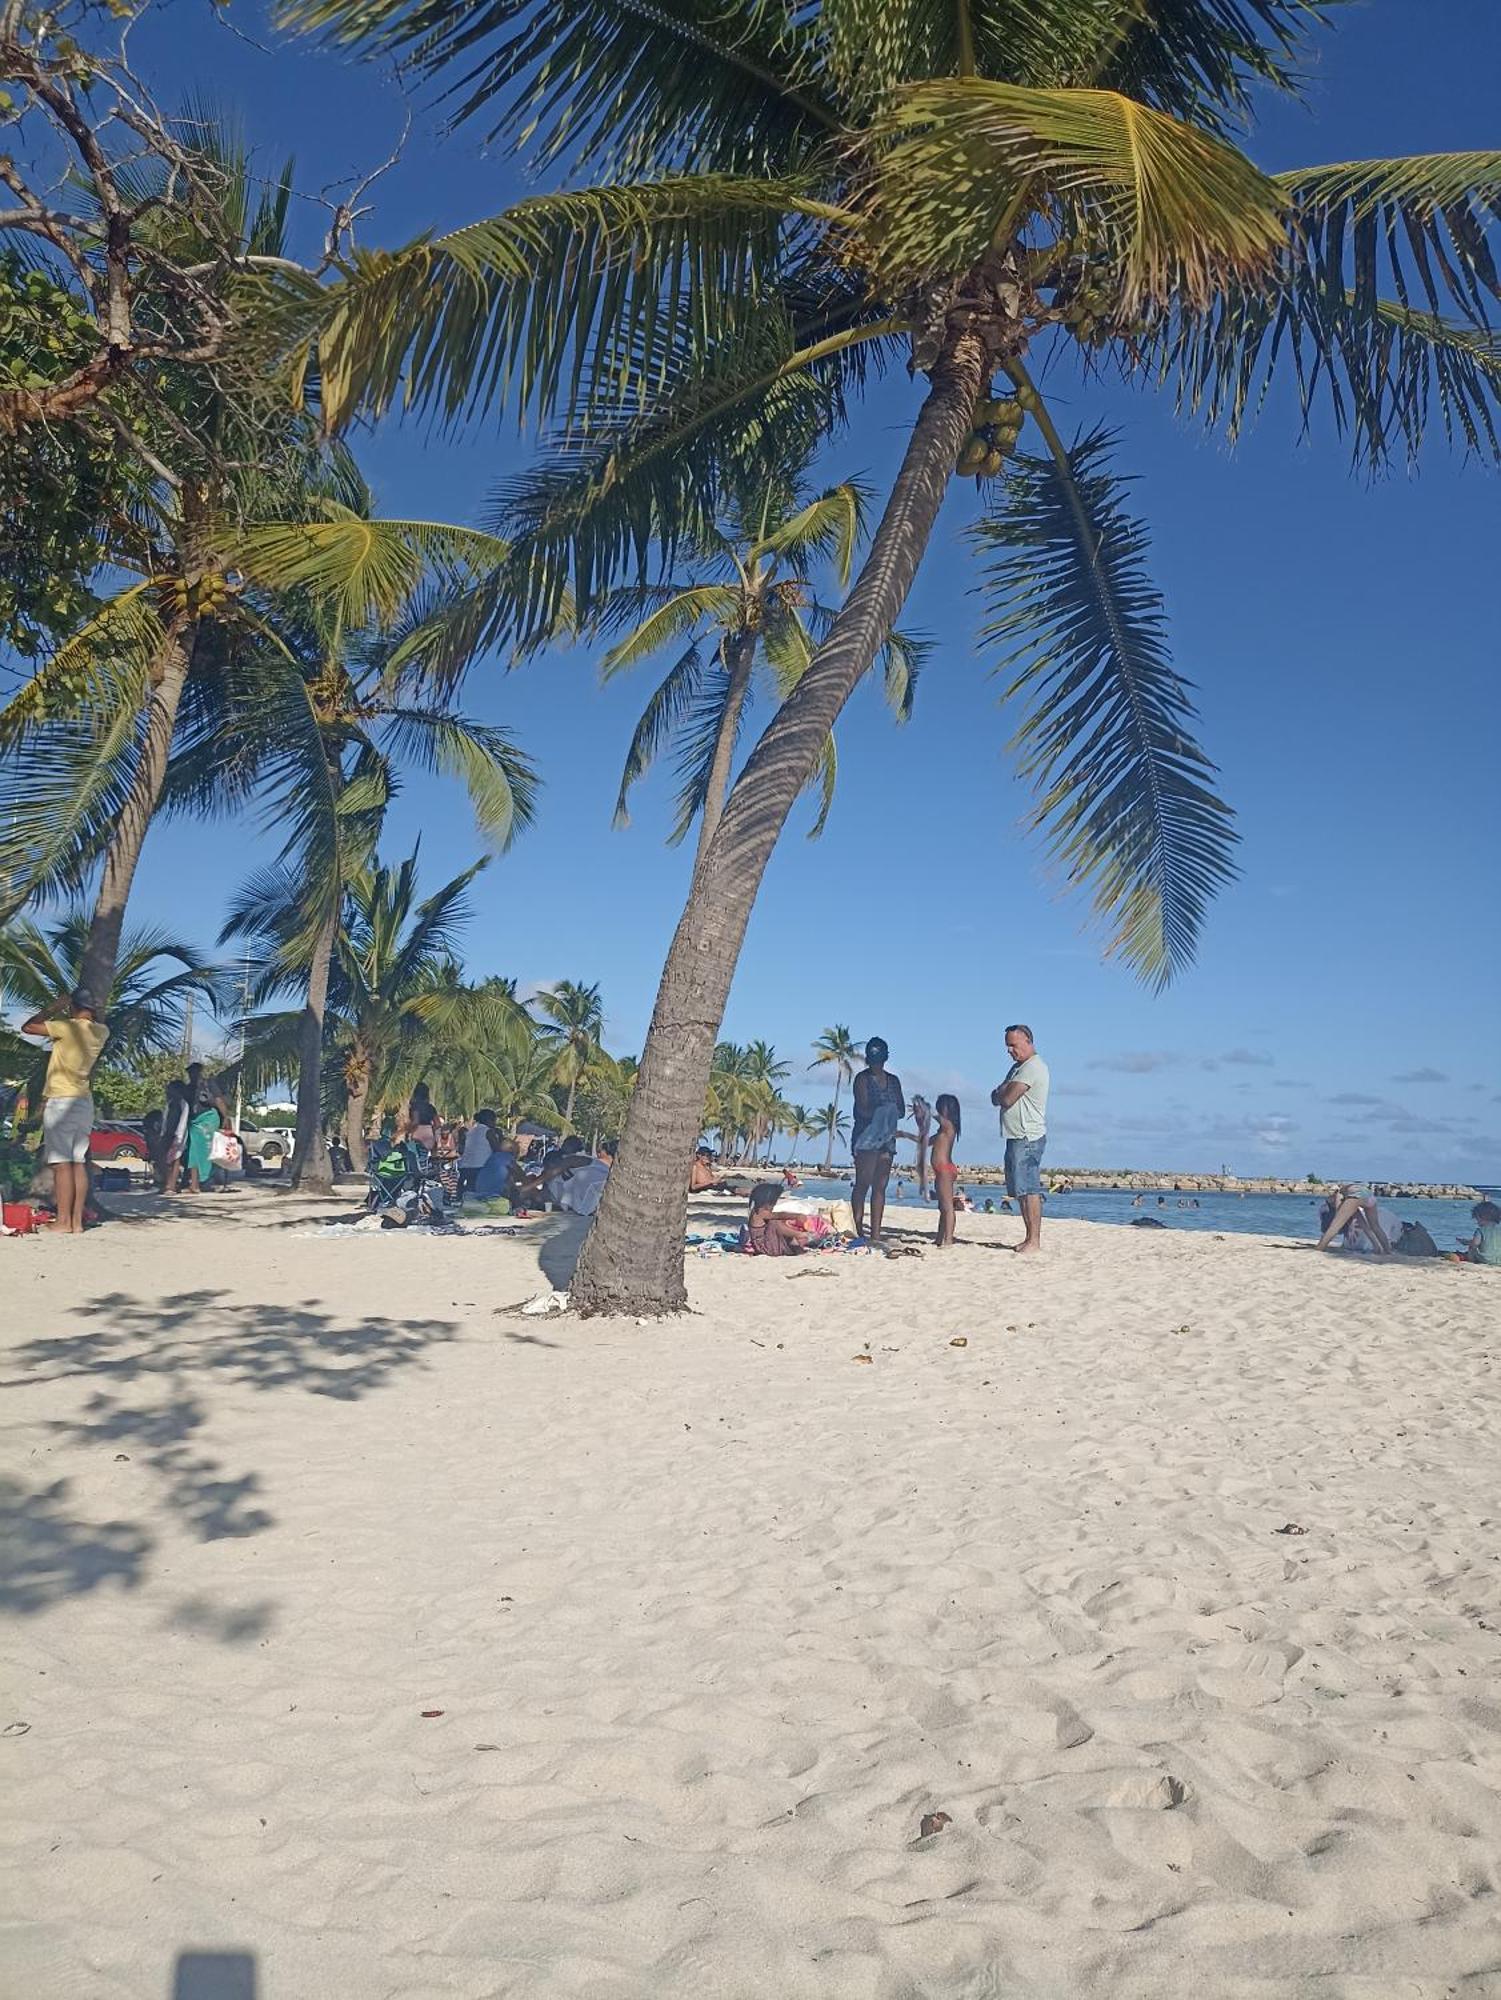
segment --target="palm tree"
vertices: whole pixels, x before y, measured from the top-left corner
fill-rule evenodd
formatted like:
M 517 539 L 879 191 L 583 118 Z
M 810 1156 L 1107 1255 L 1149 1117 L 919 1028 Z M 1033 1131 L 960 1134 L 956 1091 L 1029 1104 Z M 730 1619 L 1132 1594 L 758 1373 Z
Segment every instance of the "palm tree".
M 757 0 L 588 1 L 553 10 L 396 0 L 292 0 L 293 15 L 352 41 L 407 47 L 430 72 L 462 63 L 466 110 L 523 137 L 536 157 L 594 163 L 605 178 L 357 268 L 324 308 L 322 352 L 343 404 L 385 405 L 399 389 L 449 414 L 496 397 L 563 426 L 557 456 L 509 494 L 516 547 L 494 614 L 502 625 L 545 631 L 571 584 L 583 616 L 656 545 L 666 558 L 706 520 L 726 477 L 820 403 L 833 421 L 856 406 L 868 365 L 903 358 L 928 384 L 863 569 L 798 686 L 773 714 L 728 798 L 668 954 L 621 1154 L 571 1286 L 581 1311 L 682 1309 L 682 1173 L 748 917 L 768 858 L 840 712 L 899 616 L 957 466 L 982 474 L 991 638 L 1009 672 L 1021 766 L 1038 790 L 1034 816 L 1070 883 L 1086 888 L 1119 956 L 1156 985 L 1189 963 L 1213 893 L 1233 871 L 1233 823 L 1191 734 L 1192 700 L 1168 656 L 1162 600 L 1145 576 L 1146 531 L 1126 508 L 1099 429 L 1067 440 L 1037 382 L 1054 362 L 1064 396 L 1106 364 L 1235 435 L 1275 374 L 1286 376 L 1307 417 L 1324 398 L 1365 465 L 1418 449 L 1432 410 L 1474 450 L 1500 457 L 1501 358 L 1490 326 L 1501 153 L 1440 154 L 1263 173 L 1227 135 L 1251 123 L 1258 91 L 1298 89 L 1303 39 L 1323 11 L 1305 0 L 914 0 L 895 23 L 887 0 L 768 9 Z
M 543 1017 L 545 1033 L 555 1051 L 555 1080 L 568 1089 L 563 1115 L 563 1134 L 573 1132 L 573 1116 L 579 1084 L 598 1055 L 604 1025 L 600 987 L 563 980 L 536 995 L 532 1004 Z
M 827 1136 L 827 1144 L 824 1171 L 827 1175 L 832 1169 L 834 1145 L 837 1139 L 847 1136 L 849 1125 L 848 1115 L 841 1113 L 834 1102 L 813 1113 L 806 1128 L 810 1137 Z
M 836 1085 L 833 1103 L 837 1113 L 841 1087 L 845 1082 L 852 1081 L 860 1061 L 860 1051 L 847 1025 L 837 1024 L 823 1032 L 813 1044 L 812 1067 L 833 1066 L 835 1071 Z M 826 1171 L 832 1162 L 832 1134 L 829 1156 L 825 1163 Z
M 695 551 L 702 577 L 687 587 L 643 583 L 615 592 L 599 616 L 606 627 L 628 624 L 633 628 L 605 654 L 600 670 L 605 681 L 668 647 L 687 643 L 652 695 L 631 739 L 615 809 L 615 825 L 628 824 L 628 793 L 675 738 L 680 782 L 671 845 L 682 841 L 697 819 L 699 858 L 708 850 L 730 786 L 735 751 L 760 667 L 776 699 L 784 699 L 798 683 L 835 614 L 819 601 L 807 572 L 820 557 L 829 559 L 840 588 L 846 587 L 863 517 L 862 491 L 849 481 L 807 500 L 793 482 L 768 477 L 753 505 L 735 507 L 728 522 L 712 521 Z M 925 644 L 894 632 L 883 649 L 885 694 L 899 722 L 908 721 Z M 821 800 L 810 838 L 821 834 L 831 807 L 838 759 L 831 734 L 810 780 Z
M 363 1171 L 365 1127 L 370 1106 L 404 1101 L 417 1080 L 439 1074 L 443 1063 L 466 1065 L 477 1095 L 494 1096 L 498 1059 L 529 1040 L 523 1011 L 500 983 L 467 987 L 455 975 L 453 949 L 468 918 L 467 893 L 483 859 L 419 902 L 415 853 L 394 867 L 382 864 L 358 871 L 344 885 L 325 1015 L 324 1076 L 331 1070 L 347 1106 L 346 1131 L 353 1166 Z M 239 891 L 226 929 L 260 946 L 269 963 L 257 990 L 263 996 L 308 978 L 298 947 L 306 932 L 304 883 L 296 872 L 282 865 L 261 871 Z M 302 1054 L 301 1012 L 259 1015 L 245 1024 L 247 1074 L 259 1079 L 282 1075 Z
M 197 701 L 165 789 L 166 802 L 205 813 L 239 808 L 259 793 L 274 824 L 287 828 L 281 863 L 302 879 L 301 922 L 262 981 L 262 997 L 291 981 L 304 992 L 292 1182 L 326 1192 L 333 1183 L 320 1117 L 323 1021 L 345 886 L 373 857 L 386 807 L 406 766 L 464 783 L 479 833 L 490 852 L 502 852 L 533 817 L 536 775 L 506 730 L 465 717 L 455 705 L 468 660 L 453 651 L 436 673 L 424 651 L 430 634 L 448 630 L 458 579 L 495 554 L 486 537 L 431 524 L 371 524 L 367 509 L 330 504 L 317 522 L 252 529 L 239 543 L 242 561 L 282 578 L 285 596 L 272 596 L 260 612 L 256 642 Z M 220 940 L 236 935 L 232 918 Z
M 798 1145 L 803 1136 L 812 1136 L 809 1124 L 809 1111 L 805 1105 L 793 1104 L 787 1107 L 788 1114 L 783 1129 L 789 1141 L 789 1165 L 794 1164 Z
M 230 976 L 180 939 L 159 928 L 140 927 L 124 933 L 117 956 L 114 979 L 102 1009 L 110 1034 L 107 1060 L 114 1065 L 182 1049 L 186 1006 L 193 998 L 204 1002 L 217 1014 L 226 1003 Z M 15 919 L 0 935 L 0 1006 L 22 1009 L 27 1016 L 50 1009 L 79 985 L 89 926 L 81 914 L 74 913 L 44 928 L 30 919 Z M 47 1054 L 25 1044 L 24 1091 L 32 1108 L 39 1104 Z

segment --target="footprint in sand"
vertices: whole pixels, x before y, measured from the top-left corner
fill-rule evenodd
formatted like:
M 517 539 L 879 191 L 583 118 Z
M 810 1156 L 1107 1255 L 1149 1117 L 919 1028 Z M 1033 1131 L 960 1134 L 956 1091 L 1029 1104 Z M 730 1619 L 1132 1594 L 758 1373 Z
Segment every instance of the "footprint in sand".
M 1288 1642 L 1269 1645 L 1228 1645 L 1216 1647 L 1205 1658 L 1205 1664 L 1197 1676 L 1199 1688 L 1214 1698 L 1236 1708 L 1253 1709 L 1281 1699 L 1287 1672 L 1303 1657 L 1302 1649 Z

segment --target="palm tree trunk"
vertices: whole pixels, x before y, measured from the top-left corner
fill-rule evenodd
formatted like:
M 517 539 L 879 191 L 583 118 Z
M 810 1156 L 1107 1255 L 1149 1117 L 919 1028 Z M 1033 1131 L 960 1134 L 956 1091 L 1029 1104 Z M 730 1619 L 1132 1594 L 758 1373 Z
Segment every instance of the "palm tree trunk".
M 122 810 L 105 855 L 99 887 L 80 966 L 79 983 L 101 1014 L 112 988 L 126 907 L 145 839 L 162 794 L 180 704 L 200 631 L 200 621 L 185 608 L 171 623 L 150 673 L 151 688 L 141 733 L 139 755 Z M 182 491 L 180 554 L 184 581 L 192 587 L 203 565 L 202 495 L 190 485 Z
M 564 1136 L 572 1135 L 573 1130 L 573 1118 L 576 1098 L 578 1078 L 574 1076 L 570 1081 L 564 1115 Z
M 721 818 L 728 792 L 734 749 L 755 656 L 757 640 L 755 632 L 743 632 L 727 646 L 726 663 L 729 681 L 724 708 L 716 738 L 701 817 L 694 867 L 696 873 L 703 861 Z
M 832 1170 L 832 1159 L 835 1142 L 838 1135 L 838 1111 L 840 1092 L 842 1085 L 842 1068 L 836 1064 L 836 1086 L 833 1106 L 835 1117 L 829 1131 L 824 1171 L 827 1176 Z
M 666 962 L 620 1149 L 572 1282 L 571 1301 L 582 1313 L 660 1314 L 685 1308 L 683 1261 L 688 1167 L 701 1116 L 713 1053 L 751 908 L 781 828 L 814 767 L 841 708 L 872 663 L 903 606 L 931 533 L 992 359 L 981 333 L 967 329 L 946 340 L 862 573 L 801 682 L 774 714 L 734 789 L 695 877 Z
M 339 899 L 333 896 L 317 937 L 310 969 L 308 991 L 300 1026 L 299 1067 L 296 1097 L 296 1127 L 290 1183 L 306 1192 L 328 1194 L 333 1192 L 332 1166 L 323 1133 L 322 1092 L 323 1031 L 332 960 L 340 916 Z
M 183 619 L 172 626 L 151 670 L 151 689 L 140 740 L 140 751 L 125 800 L 106 853 L 79 974 L 79 983 L 102 1015 L 112 988 L 126 907 L 144 842 L 161 796 L 181 699 L 190 667 L 197 631 L 196 621 Z
M 360 1072 L 365 1080 L 358 1089 L 351 1089 L 348 1096 L 346 1115 L 346 1143 L 353 1172 L 362 1176 L 367 1171 L 368 1157 L 365 1134 L 369 1092 L 370 1069 L 367 1064 Z M 356 1061 L 360 1060 L 361 1052 L 356 1049 Z

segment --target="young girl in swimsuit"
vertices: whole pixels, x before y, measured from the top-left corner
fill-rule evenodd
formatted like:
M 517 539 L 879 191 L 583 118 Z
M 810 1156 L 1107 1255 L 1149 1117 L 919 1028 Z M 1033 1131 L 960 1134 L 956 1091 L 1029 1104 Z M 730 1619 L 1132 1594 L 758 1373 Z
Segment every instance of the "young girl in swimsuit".
M 956 1188 L 959 1170 L 953 1159 L 954 1144 L 961 1131 L 961 1113 L 957 1098 L 950 1093 L 937 1096 L 934 1108 L 938 1125 L 932 1140 L 931 1164 L 939 1210 L 939 1219 L 936 1243 L 938 1247 L 949 1247 L 955 1242 Z

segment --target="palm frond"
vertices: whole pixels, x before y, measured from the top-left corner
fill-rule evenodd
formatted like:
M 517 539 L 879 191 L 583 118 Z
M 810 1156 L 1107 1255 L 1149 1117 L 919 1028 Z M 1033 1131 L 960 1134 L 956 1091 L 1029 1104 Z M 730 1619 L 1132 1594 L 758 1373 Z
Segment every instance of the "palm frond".
M 864 531 L 868 492 L 855 481 L 845 481 L 821 494 L 752 544 L 746 554 L 752 561 L 769 554 L 800 563 L 822 558 L 830 562 L 841 591 L 848 587 L 854 556 Z
M 1342 297 L 1348 268 L 1356 311 L 1372 310 L 1381 292 L 1393 292 L 1404 306 L 1415 301 L 1437 316 L 1455 313 L 1475 326 L 1486 327 L 1500 297 L 1496 247 L 1487 239 L 1501 221 L 1501 151 L 1473 151 L 1367 160 L 1292 170 L 1273 177 L 1291 201 L 1297 260 L 1316 272 L 1325 290 Z
M 539 8 L 527 0 L 489 0 L 476 10 L 456 11 L 443 0 L 288 0 L 281 17 L 294 27 L 321 32 L 338 43 L 406 54 L 425 73 L 452 71 L 448 92 L 459 120 L 484 117 L 487 137 L 528 145 L 540 162 L 596 160 L 615 170 L 664 156 L 696 160 L 707 170 L 763 170 L 795 161 L 839 124 L 837 110 L 822 87 L 813 42 L 790 3 L 726 9 L 721 0 L 577 0 L 566 8 Z
M 1063 202 L 1111 246 L 1121 312 L 1177 301 L 1205 305 L 1232 279 L 1270 275 L 1286 241 L 1287 193 L 1228 143 L 1113 91 L 1087 89 L 1043 91 L 973 80 L 922 84 L 896 93 L 875 127 L 882 145 L 869 220 L 869 239 L 887 284 L 920 283 L 967 269 L 982 256 L 1019 198 L 1034 210 L 1048 200 Z
M 627 754 L 612 821 L 619 828 L 629 824 L 628 796 L 632 786 L 644 776 L 667 743 L 674 737 L 699 700 L 703 683 L 703 664 L 698 642 L 693 642 L 677 660 L 652 695 L 634 731 Z
M 1295 205 L 1288 246 L 1273 288 L 1232 287 L 1205 313 L 1174 311 L 1136 350 L 1140 371 L 1175 388 L 1179 406 L 1236 436 L 1259 411 L 1276 374 L 1290 375 L 1306 426 L 1321 405 L 1350 443 L 1357 464 L 1380 468 L 1398 451 L 1415 460 L 1435 413 L 1447 438 L 1495 461 L 1500 456 L 1501 336 L 1489 319 L 1496 292 L 1495 225 L 1501 210 L 1501 155 L 1461 154 L 1357 164 L 1279 176 Z
M 674 764 L 678 782 L 675 797 L 675 815 L 667 844 L 681 845 L 704 811 L 721 730 L 725 724 L 732 678 L 721 661 L 712 672 L 702 677 L 693 700 L 685 704 L 676 729 L 677 747 Z M 742 701 L 735 719 L 731 755 L 738 744 L 745 722 L 749 701 Z
M 701 624 L 726 626 L 733 622 L 741 603 L 741 592 L 729 585 L 705 584 L 674 591 L 661 602 L 622 640 L 605 653 L 600 666 L 601 678 L 606 680 L 630 668 Z
M 703 545 L 714 537 L 721 494 L 750 487 L 767 466 L 801 463 L 816 440 L 840 420 L 842 367 L 859 346 L 892 340 L 895 323 L 870 319 L 800 349 L 787 316 L 769 307 L 745 336 L 683 359 L 683 373 L 656 397 L 642 417 L 562 437 L 541 464 L 499 489 L 496 525 L 513 543 L 512 559 L 498 585 L 490 590 L 490 640 L 510 634 L 524 641 L 546 635 L 569 600 L 585 622 L 623 581 L 643 578 L 654 560 L 668 571 L 682 547 Z
M 276 522 L 246 530 L 230 548 L 230 560 L 253 581 L 271 592 L 305 589 L 316 603 L 329 607 L 347 630 L 382 625 L 395 618 L 423 582 L 434 577 L 467 581 L 496 572 L 510 554 L 506 542 L 483 531 L 425 521 L 374 518 L 328 501 L 321 519 Z
M 934 642 L 924 635 L 892 630 L 882 651 L 879 662 L 883 677 L 885 697 L 897 721 L 905 725 L 912 717 L 919 679 L 934 650 Z
M 440 776 L 455 778 L 464 785 L 473 808 L 477 830 L 491 852 L 502 852 L 533 822 L 538 788 L 536 769 L 505 728 L 478 722 L 445 710 L 395 707 L 382 711 L 379 725 L 392 753 Z
M 587 377 L 596 407 L 605 405 L 605 385 L 616 384 L 618 400 L 639 399 L 664 372 L 687 331 L 710 342 L 733 332 L 783 262 L 786 219 L 838 221 L 841 212 L 813 199 L 806 182 L 682 174 L 655 180 L 535 196 L 501 214 L 395 252 L 361 252 L 342 281 L 322 297 L 316 331 L 324 419 L 339 427 L 360 407 L 382 412 L 400 395 L 410 406 L 447 415 L 496 406 L 546 419 L 573 406 Z
M 973 532 L 986 561 L 985 586 L 993 615 L 983 637 L 999 644 L 1002 669 L 1012 675 L 1004 698 L 1023 709 L 1012 743 L 1038 795 L 1031 817 L 1071 885 L 1089 885 L 1096 914 L 1110 925 L 1111 944 L 1141 976 L 1159 988 L 1191 963 L 1209 900 L 1235 872 L 1231 813 L 1211 788 L 1213 766 L 1187 733 L 1193 714 L 1187 687 L 1168 658 L 1162 600 L 1145 575 L 1146 532 L 1125 509 L 1121 484 L 1105 463 L 1113 440 L 1098 429 L 1055 456 L 1019 455 L 992 511 Z
M 780 700 L 785 700 L 812 664 L 815 648 L 804 622 L 795 610 L 777 604 L 768 613 L 761 646 Z M 817 838 L 824 831 L 832 805 L 838 770 L 837 751 L 832 731 L 824 743 L 804 790 L 817 795 L 819 804 L 808 838 Z

